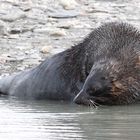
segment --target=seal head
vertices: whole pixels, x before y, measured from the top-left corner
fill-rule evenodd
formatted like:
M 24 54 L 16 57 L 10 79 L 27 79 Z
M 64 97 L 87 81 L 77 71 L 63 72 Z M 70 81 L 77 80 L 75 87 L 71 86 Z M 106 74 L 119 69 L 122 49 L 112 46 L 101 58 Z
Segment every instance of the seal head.
M 130 104 L 139 101 L 140 97 L 140 83 L 139 85 L 140 77 L 140 61 L 139 56 L 136 52 L 132 52 L 131 50 L 131 54 L 127 60 L 125 57 L 126 56 L 122 56 L 123 61 L 119 60 L 113 60 L 109 59 L 98 62 L 94 64 L 89 75 L 86 80 L 82 89 L 79 93 L 75 98 L 74 101 L 78 104 L 82 104 L 90 106 L 95 106 L 100 104 L 107 105 L 115 105 Z

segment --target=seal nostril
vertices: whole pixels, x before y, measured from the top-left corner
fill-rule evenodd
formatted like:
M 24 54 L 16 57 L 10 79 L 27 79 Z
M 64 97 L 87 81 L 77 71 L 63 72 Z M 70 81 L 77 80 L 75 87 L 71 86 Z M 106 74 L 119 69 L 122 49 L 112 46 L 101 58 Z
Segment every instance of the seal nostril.
M 89 89 L 85 92 L 87 92 L 89 96 L 93 96 L 96 90 L 96 88 L 91 88 L 93 89 Z
M 108 78 L 103 76 L 102 78 L 101 76 L 101 80 L 107 80 Z

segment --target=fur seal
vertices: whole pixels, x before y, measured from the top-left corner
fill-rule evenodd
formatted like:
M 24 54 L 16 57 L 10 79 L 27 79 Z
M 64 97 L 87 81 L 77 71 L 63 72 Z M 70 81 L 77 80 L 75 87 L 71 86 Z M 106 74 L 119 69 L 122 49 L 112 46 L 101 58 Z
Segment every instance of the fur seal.
M 113 22 L 111 23 L 107 23 L 93 30 L 83 41 L 76 45 L 62 52 L 55 55 L 41 63 L 40 65 L 34 68 L 0 79 L 0 90 L 1 94 L 11 95 L 16 96 L 21 98 L 32 99 L 43 99 L 62 100 L 66 100 L 73 101 L 78 104 L 82 104 L 90 106 L 95 106 L 99 104 L 110 105 L 124 104 L 128 104 L 136 102 L 140 99 L 140 33 L 137 29 L 130 25 L 126 23 L 117 23 Z

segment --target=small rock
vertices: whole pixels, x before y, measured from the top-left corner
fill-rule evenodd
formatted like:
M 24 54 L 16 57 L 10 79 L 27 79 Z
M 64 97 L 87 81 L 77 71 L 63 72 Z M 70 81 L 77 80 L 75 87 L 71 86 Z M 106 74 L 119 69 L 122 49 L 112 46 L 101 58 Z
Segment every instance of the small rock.
M 33 4 L 31 0 L 27 0 L 29 1 L 23 1 L 20 5 L 20 9 L 26 12 L 30 10 L 31 10 Z
M 0 16 L 0 19 L 7 22 L 12 22 L 19 19 L 24 18 L 26 17 L 25 13 L 21 11 L 21 10 L 17 8 L 15 8 L 11 9 L 13 8 L 5 10 L 5 13 L 4 14 Z
M 17 34 L 24 33 L 30 31 L 34 30 L 33 29 L 33 28 L 28 29 L 30 28 L 11 28 L 11 30 L 9 30 L 9 33 L 12 34 Z
M 48 18 L 48 22 L 57 22 L 58 19 L 53 18 L 49 17 L 51 18 Z
M 59 28 L 68 29 L 73 28 L 71 27 L 75 27 L 75 26 L 80 24 L 80 22 L 76 20 L 72 21 L 73 20 L 69 21 L 60 22 L 58 25 Z
M 12 34 L 17 34 L 21 33 L 21 30 L 19 29 L 13 29 L 9 32 Z
M 14 58 L 9 58 L 5 61 L 8 62 L 16 62 L 18 61 Z
M 92 8 L 90 9 L 86 9 L 85 11 L 89 13 L 110 13 L 107 11 L 103 10 L 99 10 Z
M 0 58 L 0 64 L 4 64 L 6 61 L 6 59 L 4 58 Z
M 17 70 L 21 71 L 25 70 L 25 67 L 17 67 Z
M 8 27 L 6 23 L 0 20 L 0 35 L 8 35 Z
M 48 34 L 49 30 L 49 28 L 44 28 L 46 27 L 42 28 L 38 28 L 33 30 L 33 32 L 38 33 L 44 34 Z
M 19 34 L 13 34 L 9 35 L 8 39 L 15 39 L 19 38 Z
M 57 36 L 57 37 L 61 36 L 65 36 L 66 34 L 66 32 L 64 30 L 60 29 L 57 29 L 50 31 L 50 35 L 53 36 Z
M 81 14 L 77 11 L 73 10 L 68 10 L 70 11 L 62 10 L 63 9 L 52 12 L 48 13 L 48 16 L 54 18 L 74 18 L 80 15 Z
M 44 54 L 50 53 L 50 51 L 54 48 L 51 46 L 46 46 L 42 47 L 43 48 L 39 51 Z
M 41 57 L 40 59 L 36 59 L 30 58 L 32 59 L 26 59 L 23 63 L 24 66 L 29 67 L 31 65 L 38 65 L 40 63 Z
M 59 53 L 65 50 L 63 49 L 65 48 L 55 48 L 57 49 L 53 49 L 51 52 L 52 55 Z
M 20 58 L 22 59 L 18 58 L 14 57 L 16 58 L 13 57 L 10 57 L 8 58 L 7 58 L 6 62 L 20 62 L 20 63 L 25 59 Z
M 67 10 L 75 9 L 78 4 L 75 0 L 59 0 L 59 4 L 62 5 L 63 8 Z

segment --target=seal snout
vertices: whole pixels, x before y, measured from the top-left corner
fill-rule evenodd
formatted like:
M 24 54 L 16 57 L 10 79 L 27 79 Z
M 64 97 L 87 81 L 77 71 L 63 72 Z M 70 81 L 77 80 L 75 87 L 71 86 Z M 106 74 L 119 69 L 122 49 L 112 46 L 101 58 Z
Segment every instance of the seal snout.
M 94 98 L 93 98 L 87 94 L 84 90 L 81 90 L 78 94 L 74 99 L 73 101 L 77 104 L 83 104 L 81 105 L 91 106 L 96 108 L 96 107 L 100 105 L 94 101 Z
M 94 75 L 89 76 L 85 82 L 85 83 L 82 90 L 80 91 L 74 99 L 74 102 L 78 104 L 81 104 L 89 106 L 93 106 L 100 105 L 97 103 L 102 103 L 107 100 L 105 99 L 109 97 L 107 96 L 110 96 L 110 93 L 112 88 L 112 84 L 110 79 L 109 78 L 109 77 L 104 78 L 102 74 L 97 73 Z

